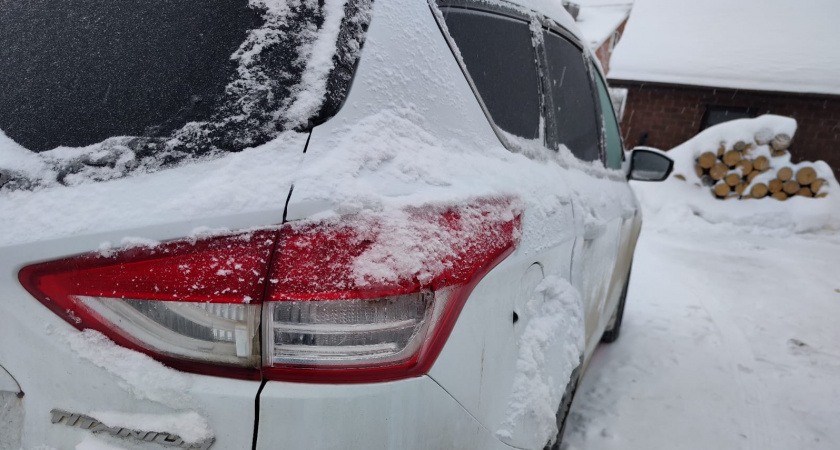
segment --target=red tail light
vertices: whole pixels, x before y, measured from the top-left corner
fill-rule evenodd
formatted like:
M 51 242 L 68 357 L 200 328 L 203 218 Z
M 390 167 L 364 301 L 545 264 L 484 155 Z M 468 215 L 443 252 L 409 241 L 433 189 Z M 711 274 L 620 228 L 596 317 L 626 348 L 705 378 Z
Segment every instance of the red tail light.
M 277 230 L 265 230 L 193 242 L 176 241 L 149 248 L 132 248 L 107 257 L 93 254 L 26 267 L 18 275 L 23 286 L 50 309 L 76 327 L 97 329 L 119 344 L 147 354 L 175 368 L 196 373 L 254 379 L 265 378 L 290 381 L 343 383 L 383 381 L 420 375 L 429 370 L 450 333 L 467 297 L 480 279 L 513 250 L 518 240 L 519 222 L 509 200 L 483 200 L 469 206 L 450 208 L 420 208 L 385 217 L 347 217 L 316 224 L 288 224 Z
M 101 332 L 120 345 L 143 352 L 177 369 L 214 375 L 260 379 L 259 315 L 269 263 L 277 232 L 272 229 L 197 241 L 175 241 L 152 247 L 136 247 L 106 257 L 96 253 L 26 267 L 19 274 L 20 281 L 27 290 L 45 305 L 78 329 L 90 328 Z

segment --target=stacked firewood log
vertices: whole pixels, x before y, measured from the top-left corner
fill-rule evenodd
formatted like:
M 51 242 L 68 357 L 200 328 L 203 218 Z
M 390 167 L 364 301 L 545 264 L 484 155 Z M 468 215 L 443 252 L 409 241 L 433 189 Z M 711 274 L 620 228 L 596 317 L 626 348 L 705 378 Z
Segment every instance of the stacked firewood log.
M 794 196 L 815 197 L 819 198 L 827 196 L 827 192 L 820 192 L 827 180 L 819 178 L 816 169 L 807 163 L 790 164 L 789 149 L 792 138 L 784 133 L 771 137 L 758 133 L 754 142 L 738 141 L 730 148 L 723 144 L 715 151 L 703 152 L 696 160 L 695 170 L 702 183 L 710 188 L 715 197 L 721 199 L 757 199 L 769 196 L 779 200 L 785 200 Z M 763 176 L 760 182 L 753 182 L 756 177 L 767 172 L 774 173 L 774 177 Z M 769 149 L 769 157 L 766 150 L 757 151 L 761 145 Z

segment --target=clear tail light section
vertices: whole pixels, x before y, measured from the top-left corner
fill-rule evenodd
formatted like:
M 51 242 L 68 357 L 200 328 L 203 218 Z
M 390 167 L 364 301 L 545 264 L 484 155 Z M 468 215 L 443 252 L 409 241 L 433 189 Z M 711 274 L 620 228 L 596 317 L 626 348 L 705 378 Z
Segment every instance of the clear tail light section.
M 78 329 L 97 329 L 118 344 L 145 353 L 174 368 L 207 375 L 317 383 L 350 383 L 388 381 L 427 373 L 447 339 L 470 292 L 485 274 L 514 250 L 519 238 L 520 219 L 511 199 L 481 199 L 464 206 L 414 208 L 393 216 L 346 216 L 313 224 L 287 224 L 282 227 L 192 241 L 173 241 L 148 248 L 140 246 L 109 255 L 91 254 L 29 266 L 19 273 L 20 282 L 38 300 Z
M 120 345 L 143 352 L 177 369 L 208 374 L 250 379 L 260 379 L 261 352 L 259 339 L 260 303 L 264 293 L 266 276 L 277 233 L 274 229 L 195 241 L 174 241 L 150 247 L 136 247 L 106 256 L 97 253 L 25 267 L 18 276 L 25 288 L 46 306 L 80 330 L 90 328 L 101 332 Z

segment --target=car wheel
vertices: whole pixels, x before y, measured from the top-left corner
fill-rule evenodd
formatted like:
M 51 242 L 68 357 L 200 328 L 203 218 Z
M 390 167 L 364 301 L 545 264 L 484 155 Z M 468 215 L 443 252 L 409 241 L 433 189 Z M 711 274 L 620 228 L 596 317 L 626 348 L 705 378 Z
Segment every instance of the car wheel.
M 582 367 L 583 358 L 581 356 L 581 364 L 573 371 L 563 396 L 556 416 L 558 432 L 553 442 L 549 442 L 544 448 L 544 450 L 559 450 L 562 442 L 569 413 L 578 385 L 580 377 L 580 371 Z
M 610 343 L 614 342 L 618 339 L 622 323 L 628 289 L 630 278 L 632 271 L 632 265 L 629 272 L 624 286 L 621 295 L 619 303 L 609 322 L 607 327 L 602 336 L 601 342 L 606 343 Z

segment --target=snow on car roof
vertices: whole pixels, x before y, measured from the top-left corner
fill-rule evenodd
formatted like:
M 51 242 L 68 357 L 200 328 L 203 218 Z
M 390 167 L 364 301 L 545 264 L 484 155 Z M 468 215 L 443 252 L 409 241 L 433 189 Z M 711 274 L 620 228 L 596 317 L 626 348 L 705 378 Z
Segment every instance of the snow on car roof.
M 836 44 L 840 31 L 836 23 L 840 13 L 840 3 L 835 0 L 812 0 L 805 2 L 792 2 L 788 0 L 708 0 L 700 2 L 693 0 L 636 0 L 622 39 L 616 48 L 611 60 L 610 79 L 771 91 L 830 94 L 840 94 L 840 48 Z
M 571 32 L 577 37 L 583 36 L 575 21 L 563 5 L 562 0 L 478 0 L 491 5 L 508 6 L 514 5 L 523 8 L 528 11 L 533 11 L 543 15 L 553 20 L 558 24 Z

